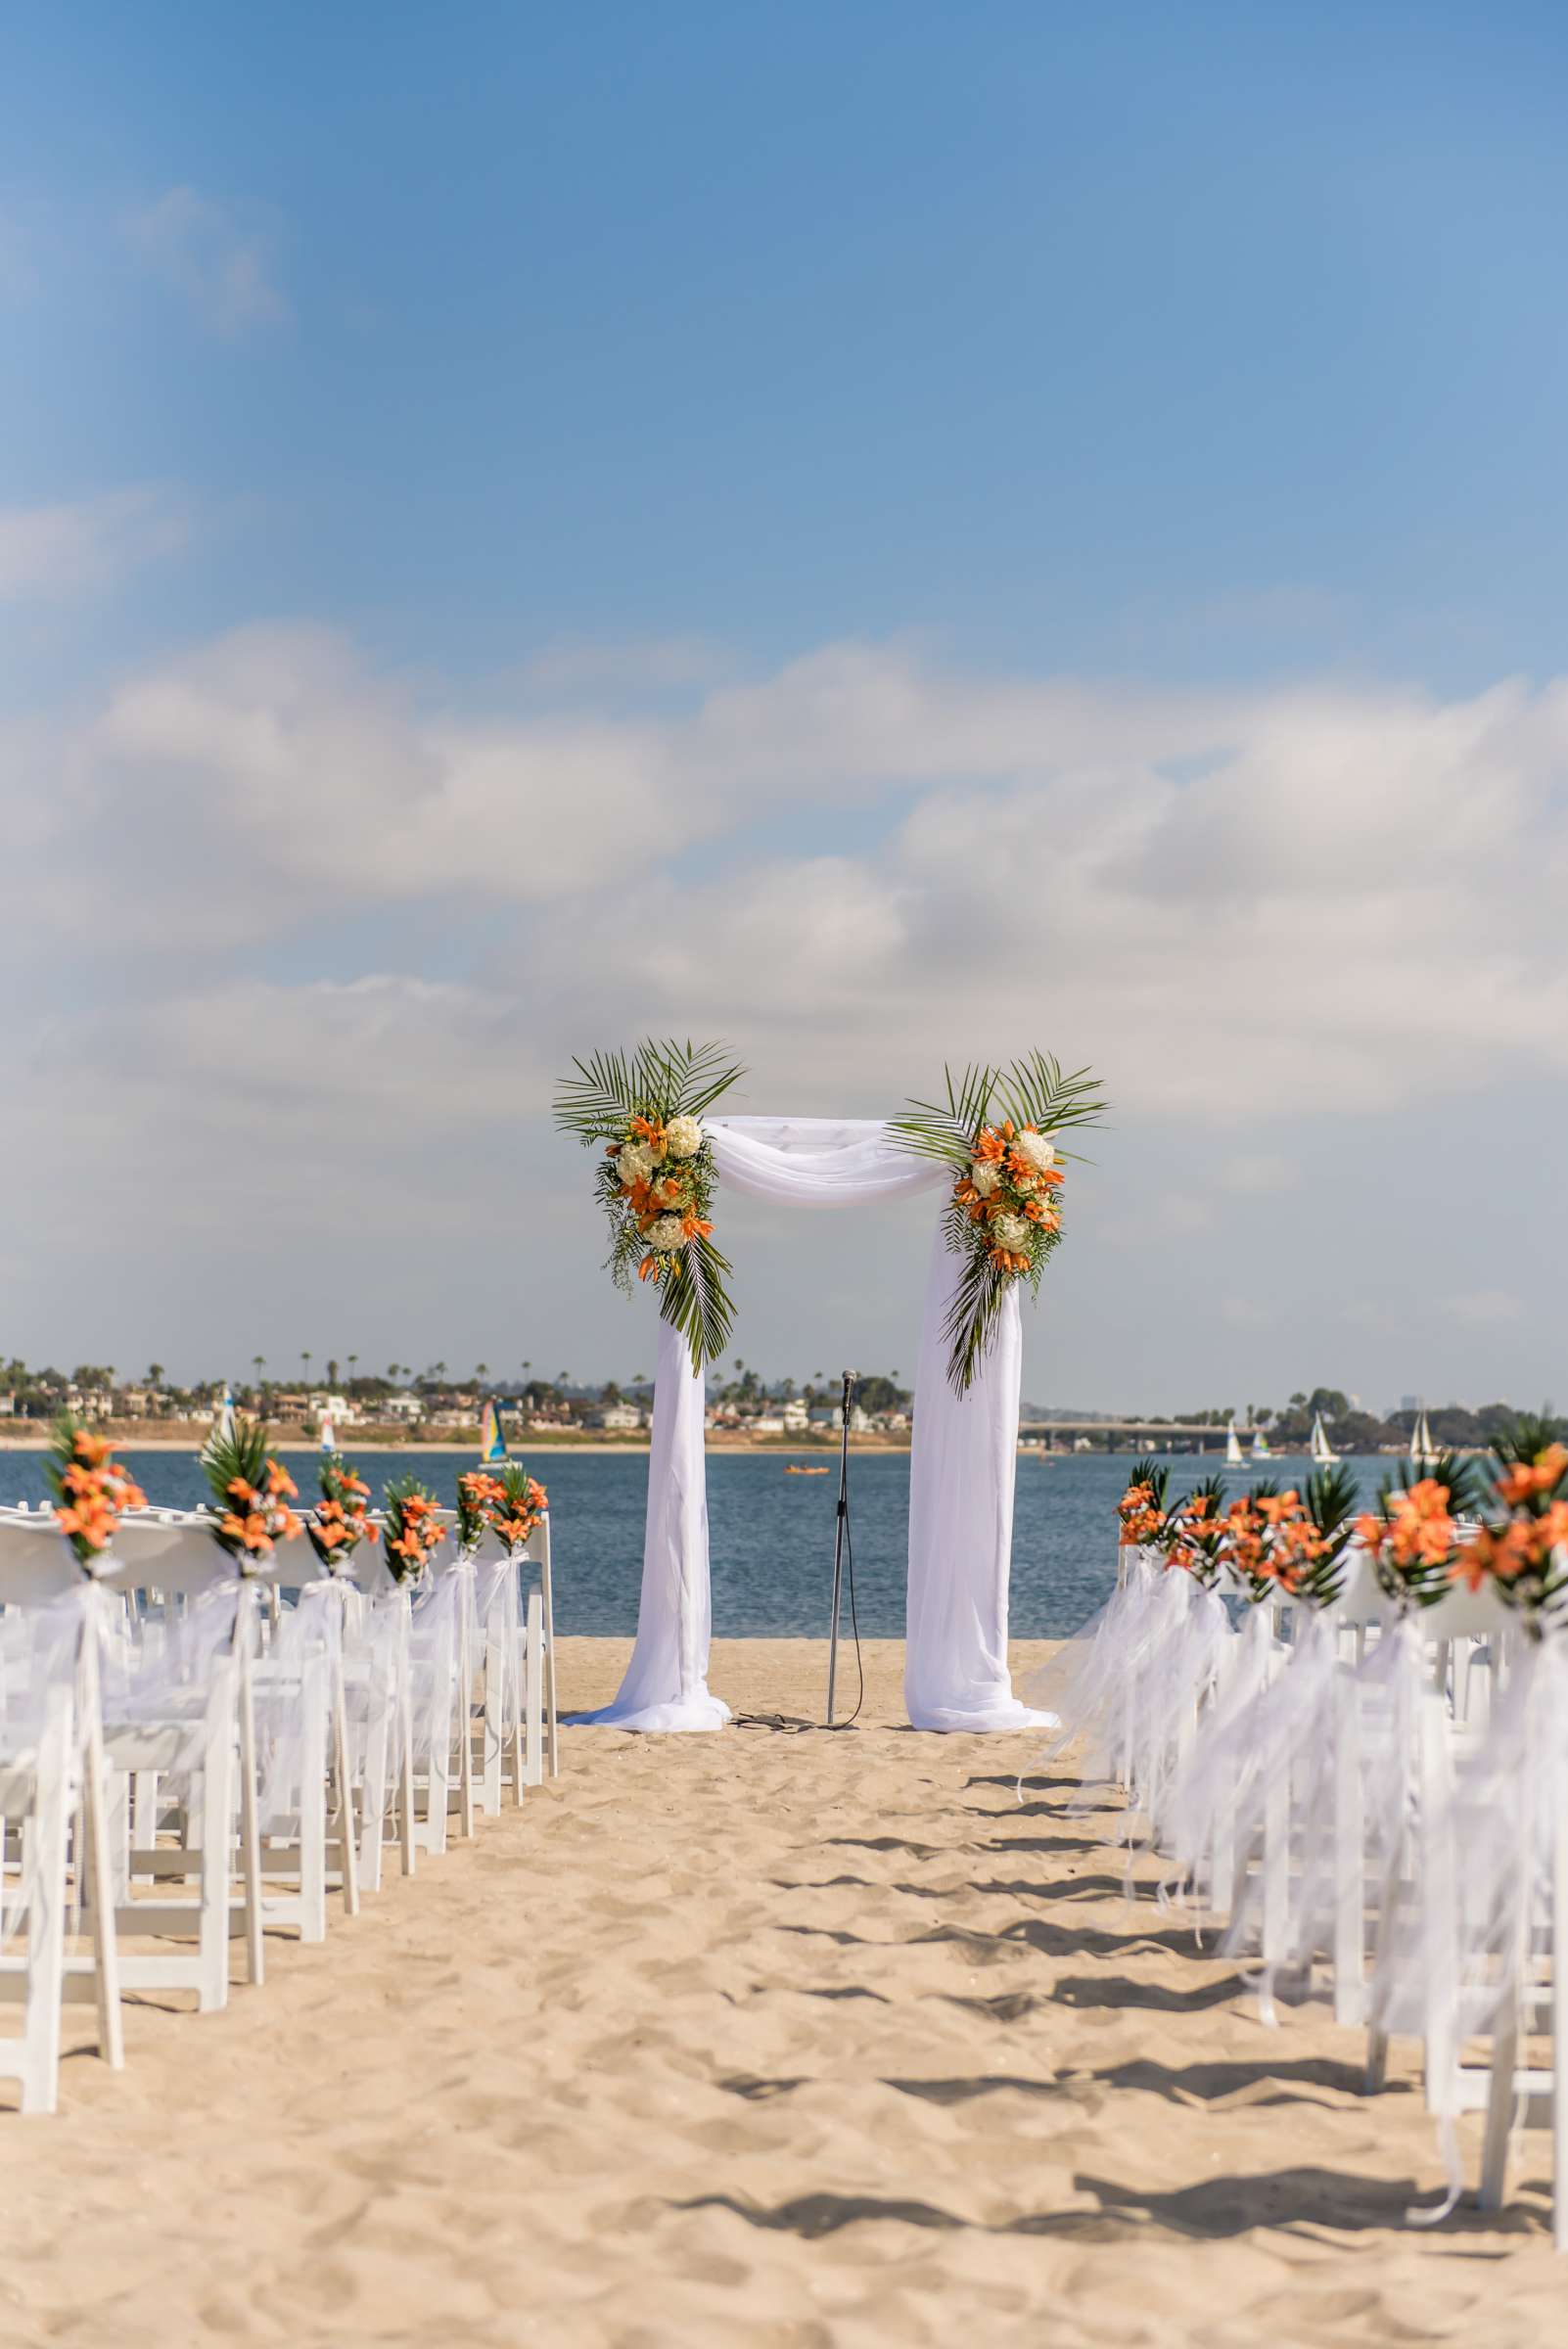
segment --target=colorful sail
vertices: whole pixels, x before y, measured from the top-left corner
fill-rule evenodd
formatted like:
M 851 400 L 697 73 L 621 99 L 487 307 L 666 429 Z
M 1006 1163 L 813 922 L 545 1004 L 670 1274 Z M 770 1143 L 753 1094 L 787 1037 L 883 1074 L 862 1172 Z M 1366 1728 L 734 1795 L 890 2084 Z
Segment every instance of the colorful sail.
M 480 1436 L 481 1459 L 486 1463 L 502 1463 L 509 1457 L 496 1404 L 487 1399 L 483 1407 Z

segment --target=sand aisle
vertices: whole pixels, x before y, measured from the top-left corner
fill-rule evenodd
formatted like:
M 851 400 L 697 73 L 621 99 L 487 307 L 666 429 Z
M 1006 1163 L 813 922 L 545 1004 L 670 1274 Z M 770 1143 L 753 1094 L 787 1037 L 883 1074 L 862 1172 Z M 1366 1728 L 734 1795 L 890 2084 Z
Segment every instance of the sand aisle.
M 1441 2176 L 1403 2048 L 1392 2094 L 1359 2097 L 1360 2042 L 1313 2012 L 1265 2032 L 1228 1966 L 1198 1955 L 1180 1922 L 1123 1897 L 1119 1863 L 1072 1809 L 1066 1775 L 1012 1793 L 1032 1740 L 916 1737 L 897 1723 L 899 1649 L 875 1646 L 866 1728 L 841 1738 L 740 1727 L 724 1736 L 643 1741 L 601 1729 L 571 1734 L 564 1779 L 308 1949 L 274 1940 L 267 1985 L 210 2019 L 140 2004 L 128 2016 L 129 2070 L 117 2080 L 89 2058 L 69 2061 L 60 2120 L 7 2118 L 0 2342 L 177 2349 L 193 2341 L 583 2345 L 669 2349 L 727 2339 L 792 2349 L 979 2340 L 1050 2349 L 1202 2340 L 1208 2347 L 1468 2339 L 1493 2349 L 1560 2338 L 1568 2272 L 1546 2249 L 1539 2190 L 1499 2223 L 1462 2215 L 1438 2236 L 1398 2230 L 1398 2214 Z M 757 1641 L 715 1648 L 712 1683 L 738 1707 L 806 1712 L 820 1705 L 821 1652 L 809 1643 Z M 564 1642 L 565 1694 L 585 1706 L 612 1692 L 624 1644 Z M 1522 2174 L 1540 2187 L 1545 2140 L 1529 2138 Z

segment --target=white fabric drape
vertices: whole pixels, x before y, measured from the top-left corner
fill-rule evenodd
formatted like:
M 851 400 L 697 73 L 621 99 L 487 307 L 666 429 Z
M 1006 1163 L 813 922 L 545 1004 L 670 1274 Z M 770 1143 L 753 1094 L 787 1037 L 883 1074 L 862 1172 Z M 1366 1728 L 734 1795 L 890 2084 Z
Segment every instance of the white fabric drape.
M 947 1249 L 940 1222 L 933 1245 L 919 1346 L 911 1462 L 904 1695 L 911 1726 L 933 1730 L 994 1730 L 1028 1727 L 1045 1720 L 1014 1698 L 1007 1660 L 1008 1605 L 1022 1366 L 1021 1313 L 1016 1282 L 1006 1292 L 995 1336 L 965 1398 L 957 1397 L 947 1379 L 946 1314 L 961 1267 Z
M 967 1397 L 960 1402 L 947 1384 L 944 1321 L 957 1269 L 938 1229 L 926 1298 L 916 1391 L 911 1483 L 905 1695 L 915 1727 L 987 1729 L 1026 1726 L 1037 1718 L 1013 1698 L 1006 1663 L 1007 1604 L 1021 1368 L 1021 1328 L 1016 1292 L 1006 1302 L 996 1345 Z M 705 1386 L 677 1333 L 660 1322 L 637 1642 L 613 1705 L 585 1719 L 625 1728 L 668 1731 L 717 1729 L 730 1714 L 707 1688 L 711 1619 L 704 1443 Z M 814 1208 L 862 1205 L 948 1185 L 948 1170 L 896 1147 L 883 1121 L 715 1117 L 706 1122 L 722 1185 L 773 1203 Z

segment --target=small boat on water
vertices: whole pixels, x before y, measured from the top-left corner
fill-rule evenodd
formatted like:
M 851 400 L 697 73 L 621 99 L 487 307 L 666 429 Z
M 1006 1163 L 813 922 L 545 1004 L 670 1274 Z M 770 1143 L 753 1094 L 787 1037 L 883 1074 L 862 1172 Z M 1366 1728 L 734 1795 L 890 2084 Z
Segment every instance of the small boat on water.
M 1226 1439 L 1225 1459 L 1226 1465 L 1232 1467 L 1244 1467 L 1247 1463 L 1247 1455 L 1243 1452 L 1233 1416 L 1228 1423 Z
M 1431 1435 L 1426 1408 L 1423 1404 L 1419 1409 L 1411 1434 L 1408 1456 L 1411 1467 L 1426 1471 L 1435 1464 L 1440 1454 Z
M 324 1414 L 320 1425 L 319 1448 L 323 1454 L 331 1454 L 336 1449 L 336 1437 L 331 1416 Z
M 1268 1445 L 1266 1431 L 1261 1428 L 1255 1434 L 1251 1455 L 1253 1460 L 1272 1460 L 1273 1455 Z
M 1338 1463 L 1340 1455 L 1331 1448 L 1320 1412 L 1314 1414 L 1310 1443 L 1310 1458 L 1315 1467 L 1327 1467 Z
M 787 1462 L 784 1473 L 795 1476 L 823 1476 L 829 1472 L 827 1466 L 808 1465 Z

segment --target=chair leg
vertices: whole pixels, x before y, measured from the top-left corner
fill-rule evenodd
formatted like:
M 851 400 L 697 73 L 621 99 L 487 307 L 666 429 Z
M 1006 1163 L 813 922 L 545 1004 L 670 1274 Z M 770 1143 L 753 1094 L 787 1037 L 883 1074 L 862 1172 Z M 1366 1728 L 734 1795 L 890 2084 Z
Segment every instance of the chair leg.
M 1516 2071 L 1519 2046 L 1517 2013 L 1511 2010 L 1494 2037 L 1478 2201 L 1483 2210 L 1499 2210 L 1505 2204 L 1510 2137 L 1514 2118 Z
M 115 1913 L 115 1870 L 110 1842 L 107 1791 L 107 1772 L 101 1728 L 96 1719 L 89 1727 L 85 1758 L 86 1781 L 84 1802 L 86 1846 L 84 1877 L 90 1900 L 99 2051 L 113 2069 L 123 2068 L 124 2058 Z M 115 1791 L 128 1796 L 128 1785 L 120 1779 Z M 119 1816 L 128 1819 L 128 1813 L 122 1809 Z
M 551 1569 L 550 1557 L 546 1553 L 541 1571 L 546 1678 L 545 1701 L 550 1777 L 555 1778 L 560 1775 L 559 1730 L 556 1675 L 556 1658 Z
M 64 1702 L 53 1711 L 40 1745 L 37 1783 L 32 1811 L 22 1829 L 22 1873 L 29 1885 L 27 1964 L 20 2103 L 23 2114 L 50 2114 L 57 2110 L 65 1965 L 66 1880 L 69 1807 L 69 1707 Z
M 487 1626 L 484 1638 L 484 1667 L 483 1722 L 483 1807 L 486 1815 L 495 1816 L 500 1812 L 503 1751 L 502 1727 L 507 1658 L 504 1636 Z
M 333 1768 L 338 1803 L 337 1819 L 342 1894 L 346 1915 L 358 1914 L 359 1899 L 357 1856 L 353 1799 L 353 1784 L 348 1746 L 346 1696 L 340 1661 L 334 1670 L 332 1684 L 332 1725 Z
M 307 1668 L 302 1680 L 301 1700 L 306 1712 L 302 1743 L 300 1795 L 300 1888 L 301 1940 L 314 1943 L 324 1941 L 327 1927 L 326 1895 L 326 1750 L 325 1694 L 320 1674 Z
M 527 1607 L 526 1743 L 526 1781 L 530 1787 L 542 1784 L 541 1719 L 543 1679 L 542 1664 L 542 1602 L 538 1589 L 530 1589 Z
M 242 1662 L 239 1696 L 240 1861 L 246 1943 L 247 1980 L 254 1987 L 264 1979 L 264 1920 L 258 1806 L 258 1768 L 254 1717 L 254 1687 L 247 1662 Z
M 220 2010 L 227 2004 L 229 1985 L 230 1844 L 233 1814 L 232 1761 L 233 1749 L 233 1704 L 231 1687 L 220 1683 L 209 1700 L 202 1769 L 198 1910 L 199 1972 L 198 2006 L 204 2012 Z

